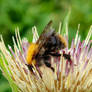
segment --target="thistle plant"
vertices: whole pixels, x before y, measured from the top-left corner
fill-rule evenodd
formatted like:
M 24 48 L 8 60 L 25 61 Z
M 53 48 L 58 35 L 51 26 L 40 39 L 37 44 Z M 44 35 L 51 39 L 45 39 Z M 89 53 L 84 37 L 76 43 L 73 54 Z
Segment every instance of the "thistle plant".
M 67 48 L 60 50 L 61 53 L 65 53 L 69 54 L 71 57 L 71 59 L 69 60 L 65 59 L 62 54 L 61 55 L 59 59 L 58 56 L 55 60 L 52 56 L 51 61 L 51 62 L 55 70 L 54 72 L 49 68 L 44 65 L 40 67 L 39 68 L 41 72 L 41 76 L 43 77 L 40 77 L 39 73 L 36 68 L 34 64 L 33 67 L 33 72 L 30 71 L 26 64 L 27 64 L 26 56 L 28 47 L 30 43 L 28 42 L 26 38 L 22 39 L 21 40 L 18 27 L 15 31 L 15 34 L 16 38 L 13 37 L 13 42 L 14 44 L 12 49 L 12 47 L 8 45 L 8 48 L 6 47 L 2 37 L 1 35 L 0 40 L 0 68 L 3 74 L 6 78 L 8 80 L 13 92 L 91 92 L 92 90 L 92 45 L 91 47 L 92 40 L 90 40 L 90 39 L 92 35 L 92 26 L 90 29 L 86 38 L 83 42 L 81 42 L 81 38 L 79 34 L 79 27 L 76 34 L 75 39 L 73 39 L 69 49 L 68 36 L 68 27 L 66 26 L 64 34 L 63 34 L 67 42 Z M 35 41 L 39 38 L 38 33 L 36 27 L 33 27 L 32 30 L 33 34 L 33 38 L 32 42 L 37 42 Z M 59 27 L 58 33 L 61 34 L 61 24 Z M 55 63 L 53 62 L 57 61 L 59 62 Z

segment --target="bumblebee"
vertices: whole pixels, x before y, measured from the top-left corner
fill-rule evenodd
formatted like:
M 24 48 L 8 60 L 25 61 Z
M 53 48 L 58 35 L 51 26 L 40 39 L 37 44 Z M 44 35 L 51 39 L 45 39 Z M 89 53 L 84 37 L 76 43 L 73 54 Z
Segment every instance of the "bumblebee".
M 27 53 L 27 57 L 26 57 L 28 65 L 28 66 L 30 69 L 31 71 L 32 69 L 32 63 L 36 66 L 40 67 L 41 66 L 44 64 L 48 67 L 52 69 L 54 71 L 53 67 L 51 65 L 50 58 L 51 56 L 56 57 L 62 56 L 61 55 L 59 52 L 59 50 L 66 48 L 67 44 L 65 38 L 59 34 L 53 29 L 51 25 L 52 25 L 52 21 L 50 21 L 44 29 L 36 43 L 31 43 L 28 49 Z

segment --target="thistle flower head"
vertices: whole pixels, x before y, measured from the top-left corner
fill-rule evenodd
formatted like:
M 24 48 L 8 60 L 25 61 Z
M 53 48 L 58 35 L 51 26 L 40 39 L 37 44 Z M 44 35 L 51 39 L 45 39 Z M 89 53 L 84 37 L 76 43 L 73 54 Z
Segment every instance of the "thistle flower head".
M 91 27 L 86 38 L 83 42 L 80 41 L 80 37 L 78 33 L 79 30 L 77 31 L 75 39 L 73 39 L 71 45 L 69 49 L 67 45 L 67 48 L 63 49 L 60 52 L 63 54 L 58 58 L 51 58 L 51 62 L 55 70 L 54 72 L 49 68 L 44 65 L 40 67 L 39 68 L 39 69 L 41 72 L 42 79 L 40 76 L 38 71 L 37 70 L 37 66 L 36 68 L 34 64 L 33 67 L 33 72 L 30 71 L 26 64 L 27 64 L 26 56 L 27 54 L 28 47 L 30 43 L 28 42 L 26 38 L 22 40 L 21 40 L 19 32 L 17 27 L 15 34 L 16 36 L 16 38 L 13 37 L 14 48 L 12 49 L 11 45 L 10 47 L 9 45 L 7 49 L 6 47 L 3 40 L 2 36 L 1 35 L 0 46 L 0 68 L 5 76 L 9 82 L 14 92 L 49 92 L 87 92 L 92 91 L 92 49 L 91 45 L 92 41 L 91 42 L 90 38 L 92 34 L 92 27 Z M 33 36 L 33 42 L 36 42 L 39 37 L 37 31 L 36 27 L 34 27 L 32 28 Z M 66 27 L 66 31 L 64 35 L 64 36 L 67 41 L 68 45 L 68 30 Z M 70 55 L 70 59 L 66 59 L 63 55 L 65 53 L 69 55 Z M 60 33 L 60 27 L 59 29 L 59 35 Z

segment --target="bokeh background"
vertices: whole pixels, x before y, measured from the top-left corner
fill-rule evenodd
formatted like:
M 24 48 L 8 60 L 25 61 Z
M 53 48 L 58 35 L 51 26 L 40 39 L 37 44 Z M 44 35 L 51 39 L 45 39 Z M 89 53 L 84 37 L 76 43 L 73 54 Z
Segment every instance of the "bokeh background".
M 12 35 L 13 37 L 15 33 L 15 29 L 17 26 L 21 29 L 20 30 L 21 37 L 27 37 L 27 38 L 30 42 L 32 39 L 32 33 L 31 31 L 33 26 L 35 25 L 37 28 L 40 34 L 45 26 L 49 21 L 49 20 L 53 20 L 53 24 L 56 29 L 58 29 L 58 27 L 60 20 L 63 24 L 66 19 L 67 19 L 66 17 L 68 16 L 69 36 L 69 40 L 71 41 L 71 39 L 75 36 L 77 28 L 78 28 L 78 24 L 80 24 L 80 32 L 82 40 L 84 40 L 92 23 L 92 1 L 90 0 L 0 0 L 0 34 L 2 34 L 6 45 L 10 44 L 10 45 L 14 46 L 12 44 Z M 6 79 L 2 76 L 2 72 L 0 70 L 0 92 L 11 92 L 11 89 Z M 71 12 L 69 17 L 68 14 L 70 10 L 70 12 Z

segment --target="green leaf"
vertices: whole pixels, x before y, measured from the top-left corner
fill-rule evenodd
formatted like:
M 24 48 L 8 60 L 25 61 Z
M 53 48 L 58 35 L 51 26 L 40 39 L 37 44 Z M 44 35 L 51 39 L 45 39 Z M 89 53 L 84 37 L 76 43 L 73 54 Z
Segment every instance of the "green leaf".
M 0 92 L 7 92 L 5 91 L 11 92 L 11 89 L 9 87 L 9 83 L 5 82 L 1 82 L 3 83 L 0 83 Z
M 4 63 L 2 63 L 6 61 L 5 58 L 3 56 L 0 57 L 0 67 L 1 67 L 1 69 L 4 71 L 5 77 L 8 79 L 8 81 L 11 87 L 13 92 L 18 92 L 19 89 L 18 86 L 14 82 L 12 79 L 7 69 L 6 69 L 6 67 L 4 66 Z M 2 58 L 3 58 L 5 61 L 2 60 Z M 2 57 L 2 58 L 1 57 Z

